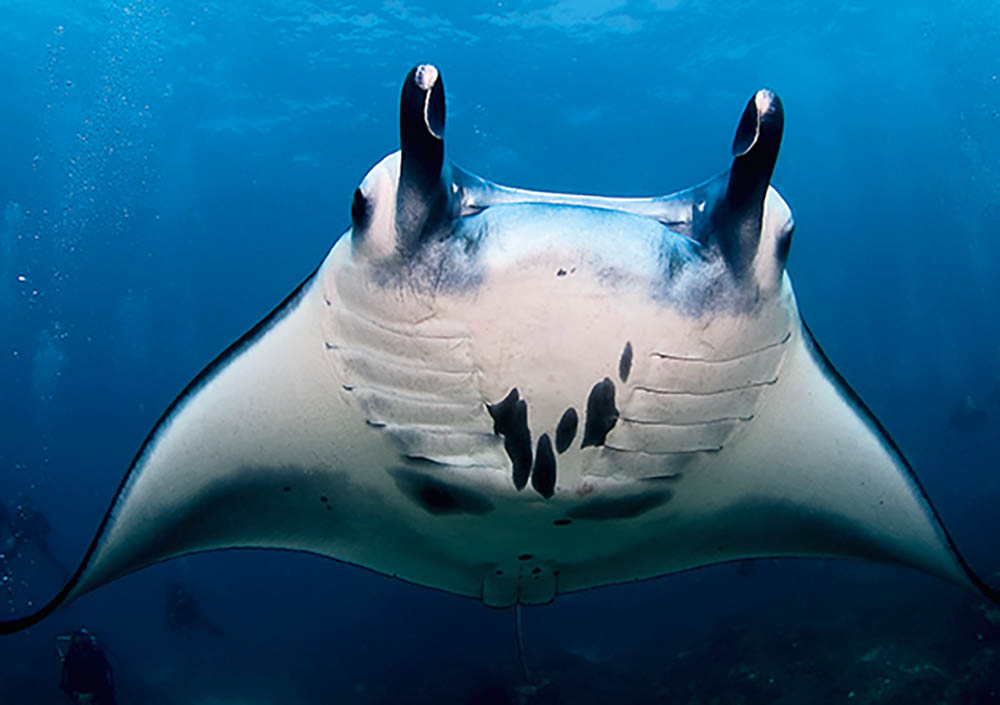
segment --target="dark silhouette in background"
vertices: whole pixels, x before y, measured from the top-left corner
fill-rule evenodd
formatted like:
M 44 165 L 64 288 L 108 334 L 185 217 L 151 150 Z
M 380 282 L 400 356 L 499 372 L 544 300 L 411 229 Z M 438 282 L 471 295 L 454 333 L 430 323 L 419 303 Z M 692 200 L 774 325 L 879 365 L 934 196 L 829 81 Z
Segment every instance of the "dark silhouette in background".
M 184 632 L 203 632 L 218 637 L 223 636 L 223 631 L 210 619 L 205 615 L 197 601 L 192 590 L 181 581 L 175 581 L 168 587 L 164 607 L 164 618 L 167 625 L 172 629 Z
M 59 688 L 70 697 L 74 703 L 94 705 L 116 705 L 112 668 L 98 639 L 84 627 L 74 632 L 57 637 L 57 648 L 62 664 Z
M 50 523 L 35 501 L 27 497 L 21 497 L 14 506 L 13 512 L 8 512 L 0 501 L 0 536 L 3 540 L 1 553 L 18 554 L 26 547 L 30 547 L 56 569 L 64 581 L 68 580 L 69 573 L 63 564 L 54 556 L 48 543 L 52 528 Z

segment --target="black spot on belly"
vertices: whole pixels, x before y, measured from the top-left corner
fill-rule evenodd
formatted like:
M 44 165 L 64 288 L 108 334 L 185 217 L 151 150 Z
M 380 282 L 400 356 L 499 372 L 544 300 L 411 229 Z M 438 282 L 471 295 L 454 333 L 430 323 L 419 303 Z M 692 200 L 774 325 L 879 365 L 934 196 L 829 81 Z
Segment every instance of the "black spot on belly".
M 513 388 L 503 400 L 496 404 L 487 404 L 487 408 L 494 422 L 494 433 L 504 438 L 504 447 L 512 463 L 513 471 L 513 481 L 516 489 L 521 490 L 527 485 L 532 465 L 532 449 L 530 432 L 527 421 L 527 406 L 525 401 L 520 399 L 517 388 Z
M 530 554 L 522 554 L 518 556 L 518 560 L 522 561 L 526 561 L 532 559 L 534 555 Z
M 608 377 L 594 385 L 588 397 L 583 441 L 581 448 L 604 445 L 607 434 L 615 425 L 619 416 L 619 412 L 615 406 L 615 389 L 614 384 Z
M 619 361 L 619 378 L 623 383 L 627 381 L 631 369 L 633 357 L 633 350 L 630 341 L 625 343 L 626 344 Z
M 454 514 L 463 514 L 482 515 L 492 510 L 495 506 L 485 495 L 465 488 L 455 486 L 421 472 L 402 467 L 388 469 L 397 486 L 403 494 L 430 513 L 435 515 Z
M 598 520 L 628 519 L 637 517 L 667 502 L 672 496 L 672 491 L 667 489 L 654 492 L 650 492 L 614 498 L 600 498 L 592 500 L 573 508 L 568 512 L 568 516 L 579 519 Z
M 571 524 L 571 520 L 566 518 L 561 518 L 563 519 L 558 519 L 553 522 L 554 525 L 559 526 L 566 526 Z
M 548 434 L 544 432 L 538 440 L 535 456 L 534 464 L 531 475 L 531 482 L 534 489 L 546 499 L 553 497 L 556 480 L 556 460 Z
M 578 423 L 578 415 L 574 408 L 570 407 L 564 412 L 557 425 L 555 441 L 556 449 L 560 454 L 565 452 L 572 443 L 577 431 Z

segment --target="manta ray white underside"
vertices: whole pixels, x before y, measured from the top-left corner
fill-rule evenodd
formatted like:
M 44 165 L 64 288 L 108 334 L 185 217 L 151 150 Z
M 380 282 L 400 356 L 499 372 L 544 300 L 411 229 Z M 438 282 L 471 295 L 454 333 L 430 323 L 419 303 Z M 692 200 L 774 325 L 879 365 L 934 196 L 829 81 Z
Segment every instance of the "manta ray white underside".
M 401 150 L 375 165 L 353 196 L 352 225 L 313 274 L 269 316 L 203 371 L 165 412 L 137 455 L 80 566 L 63 590 L 38 613 L 0 624 L 0 633 L 25 628 L 79 595 L 149 564 L 194 552 L 235 547 L 270 547 L 311 551 L 498 606 L 546 603 L 560 593 L 669 573 L 723 561 L 764 556 L 856 557 L 911 566 L 997 599 L 959 556 L 907 464 L 881 426 L 829 364 L 801 320 L 784 266 L 792 232 L 791 212 L 770 183 L 784 120 L 777 96 L 762 90 L 750 100 L 737 128 L 731 168 L 709 181 L 667 197 L 623 199 L 531 192 L 497 186 L 444 160 L 444 89 L 438 70 L 425 64 L 407 75 L 401 97 Z

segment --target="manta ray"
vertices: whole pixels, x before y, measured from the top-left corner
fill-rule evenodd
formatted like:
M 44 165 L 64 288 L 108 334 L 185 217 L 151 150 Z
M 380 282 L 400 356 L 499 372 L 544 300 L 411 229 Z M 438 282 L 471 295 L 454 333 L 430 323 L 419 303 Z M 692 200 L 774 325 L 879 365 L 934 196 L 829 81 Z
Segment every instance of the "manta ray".
M 351 224 L 319 265 L 279 306 L 199 373 L 162 415 L 139 449 L 78 568 L 58 594 L 33 614 L 0 623 L 0 633 L 26 628 L 66 603 L 108 582 L 160 561 L 207 550 L 253 547 L 304 550 L 499 607 L 548 603 L 560 594 L 748 558 L 781 556 L 857 558 L 909 566 L 1000 601 L 962 558 L 896 443 L 829 362 L 803 321 L 785 267 L 794 230 L 790 208 L 770 183 L 783 130 L 783 107 L 775 93 L 762 89 L 750 98 L 736 128 L 730 168 L 695 187 L 657 198 L 616 198 L 531 191 L 497 185 L 448 162 L 444 153 L 445 97 L 442 76 L 433 65 L 419 65 L 407 74 L 400 97 L 400 149 L 375 165 L 352 194 Z

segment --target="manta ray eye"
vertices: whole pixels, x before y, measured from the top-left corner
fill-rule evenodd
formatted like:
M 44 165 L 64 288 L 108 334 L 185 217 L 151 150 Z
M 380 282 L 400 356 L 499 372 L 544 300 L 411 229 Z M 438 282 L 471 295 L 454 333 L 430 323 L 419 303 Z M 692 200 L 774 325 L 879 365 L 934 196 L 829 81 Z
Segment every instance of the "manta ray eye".
M 369 205 L 368 200 L 361 191 L 360 189 L 356 189 L 354 193 L 351 208 L 351 212 L 352 222 L 355 229 L 363 229 L 367 223 L 369 215 Z

